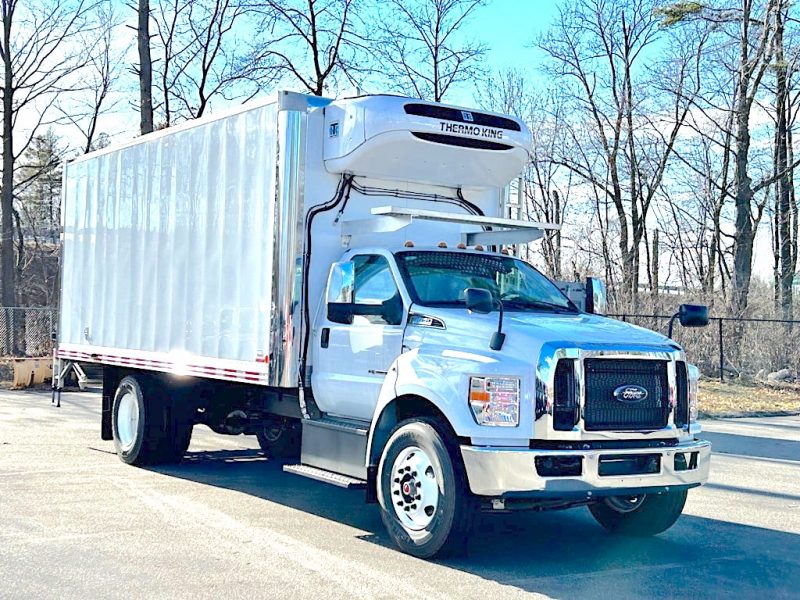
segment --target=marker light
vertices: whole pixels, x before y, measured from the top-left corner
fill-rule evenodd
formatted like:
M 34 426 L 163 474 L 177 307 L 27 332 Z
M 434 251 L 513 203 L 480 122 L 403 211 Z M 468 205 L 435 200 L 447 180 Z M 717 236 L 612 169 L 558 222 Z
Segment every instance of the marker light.
M 471 377 L 469 384 L 469 404 L 476 422 L 480 425 L 493 426 L 516 427 L 519 423 L 520 379 L 512 377 Z

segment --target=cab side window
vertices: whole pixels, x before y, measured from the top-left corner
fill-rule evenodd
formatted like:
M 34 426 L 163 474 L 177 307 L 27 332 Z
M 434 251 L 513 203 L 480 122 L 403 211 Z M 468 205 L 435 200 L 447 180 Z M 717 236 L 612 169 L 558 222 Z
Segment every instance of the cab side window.
M 401 297 L 393 276 L 387 259 L 379 255 L 359 255 L 352 259 L 355 269 L 354 300 L 355 304 L 374 305 L 381 305 L 384 309 L 382 315 L 371 315 L 363 317 L 370 323 L 377 324 L 399 325 L 402 321 L 403 306 Z

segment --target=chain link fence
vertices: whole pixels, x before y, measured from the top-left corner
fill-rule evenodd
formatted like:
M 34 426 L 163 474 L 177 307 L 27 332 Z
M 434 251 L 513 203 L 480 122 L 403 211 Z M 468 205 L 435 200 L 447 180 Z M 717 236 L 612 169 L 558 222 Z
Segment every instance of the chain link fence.
M 56 310 L 52 308 L 6 307 L 0 307 L 0 357 L 47 357 L 52 355 L 53 344 L 52 335 L 55 330 L 56 322 Z
M 730 377 L 758 377 L 764 379 L 771 372 L 789 368 L 793 373 L 800 371 L 800 321 L 793 320 L 720 317 L 711 316 L 707 328 L 682 328 L 676 319 L 673 335 L 675 341 L 683 346 L 690 361 L 699 367 L 705 375 L 723 380 L 726 375 Z M 666 334 L 671 315 L 621 314 L 609 314 L 608 316 Z

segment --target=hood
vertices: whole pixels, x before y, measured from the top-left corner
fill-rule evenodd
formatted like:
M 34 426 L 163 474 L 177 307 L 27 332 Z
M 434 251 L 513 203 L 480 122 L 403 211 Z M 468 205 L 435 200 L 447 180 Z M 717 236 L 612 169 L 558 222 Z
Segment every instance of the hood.
M 618 350 L 636 350 L 657 351 L 681 349 L 676 343 L 663 335 L 647 329 L 606 317 L 584 313 L 566 314 L 509 311 L 504 314 L 503 331 L 506 335 L 505 345 L 499 353 L 488 349 L 489 341 L 498 324 L 498 315 L 496 311 L 489 314 L 471 314 L 463 309 L 417 307 L 412 312 L 433 317 L 445 324 L 443 328 L 416 327 L 410 326 L 406 332 L 406 344 L 416 348 L 415 342 L 429 346 L 430 350 L 451 348 L 468 349 L 473 352 L 485 353 L 497 358 L 501 355 L 529 362 L 535 360 L 543 346 L 570 348 Z
M 564 314 L 509 312 L 504 315 L 504 331 L 509 333 L 518 330 L 542 342 L 563 343 L 570 346 L 596 345 L 611 346 L 621 345 L 625 346 L 638 345 L 678 346 L 671 340 L 662 334 L 618 320 L 591 314 Z

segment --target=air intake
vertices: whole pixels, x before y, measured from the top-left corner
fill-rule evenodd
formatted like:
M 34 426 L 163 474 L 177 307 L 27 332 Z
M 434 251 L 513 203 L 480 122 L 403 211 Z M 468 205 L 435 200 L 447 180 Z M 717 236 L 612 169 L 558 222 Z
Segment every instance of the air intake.
M 562 431 L 571 431 L 578 422 L 579 414 L 579 408 L 575 375 L 575 359 L 562 359 L 557 362 L 554 383 L 553 425 L 555 430 Z
M 512 146 L 505 144 L 478 139 L 459 137 L 439 134 L 416 132 L 411 133 L 416 137 L 426 141 L 454 146 L 490 150 L 512 150 Z
M 473 125 L 505 129 L 512 131 L 521 131 L 521 127 L 519 123 L 512 119 L 495 115 L 463 110 L 442 106 L 418 103 L 411 103 L 404 106 L 405 113 L 410 115 L 427 117 L 444 120 L 466 123 Z
M 676 388 L 677 404 L 675 412 L 675 426 L 680 428 L 685 427 L 688 423 L 688 379 L 686 363 L 679 360 L 676 364 Z

